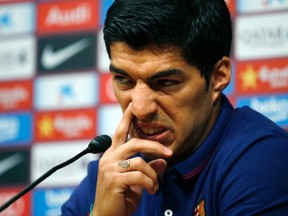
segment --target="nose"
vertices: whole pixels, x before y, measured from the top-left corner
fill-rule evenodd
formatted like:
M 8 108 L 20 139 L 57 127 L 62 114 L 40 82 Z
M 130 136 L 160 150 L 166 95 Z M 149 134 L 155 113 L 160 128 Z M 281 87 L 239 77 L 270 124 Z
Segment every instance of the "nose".
M 145 121 L 150 121 L 155 117 L 157 110 L 157 105 L 155 93 L 147 84 L 142 82 L 138 82 L 134 87 L 131 94 L 132 105 L 131 110 L 134 115 L 138 120 Z

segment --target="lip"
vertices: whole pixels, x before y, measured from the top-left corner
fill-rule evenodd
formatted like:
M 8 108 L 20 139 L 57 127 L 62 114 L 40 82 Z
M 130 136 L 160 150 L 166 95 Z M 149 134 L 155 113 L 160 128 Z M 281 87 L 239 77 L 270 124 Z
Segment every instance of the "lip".
M 168 139 L 170 133 L 168 129 L 168 128 L 162 126 L 157 124 L 158 125 L 152 124 L 135 124 L 134 126 L 136 130 L 136 132 L 139 137 L 139 138 L 149 140 L 158 142 L 164 144 Z M 143 132 L 142 128 L 148 129 L 152 129 L 159 130 L 159 133 L 152 134 L 148 134 Z

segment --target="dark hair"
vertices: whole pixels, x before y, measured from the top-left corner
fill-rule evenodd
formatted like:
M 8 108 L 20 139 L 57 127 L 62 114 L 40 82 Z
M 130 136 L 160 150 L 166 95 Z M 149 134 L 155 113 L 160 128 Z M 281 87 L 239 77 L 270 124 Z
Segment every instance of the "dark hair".
M 104 38 L 108 54 L 110 57 L 110 47 L 113 42 L 124 42 L 132 48 L 136 50 L 145 48 L 145 46 L 153 44 L 160 48 L 175 48 L 179 49 L 184 58 L 188 63 L 197 67 L 206 80 L 207 84 L 209 84 L 210 77 L 216 62 L 224 56 L 229 56 L 232 38 L 231 21 L 230 14 L 224 0 L 116 0 L 108 10 L 104 28 Z

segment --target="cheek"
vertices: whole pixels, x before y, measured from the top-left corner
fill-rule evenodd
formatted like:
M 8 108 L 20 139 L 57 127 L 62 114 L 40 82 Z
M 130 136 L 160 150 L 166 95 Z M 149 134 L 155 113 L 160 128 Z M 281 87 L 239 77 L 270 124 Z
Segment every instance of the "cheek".
M 202 127 L 201 126 L 203 123 L 200 122 L 205 122 L 209 115 L 210 115 L 213 105 L 212 101 L 208 93 L 207 92 L 202 94 L 201 94 L 194 97 L 191 96 L 191 94 L 186 96 L 186 100 L 188 97 L 188 100 L 178 101 L 174 103 L 178 105 L 174 108 L 173 114 L 174 118 L 174 120 L 178 133 L 183 134 L 192 133 L 188 131 L 194 130 L 198 127 Z
M 123 112 L 125 111 L 125 110 L 128 106 L 131 101 L 130 98 L 129 94 L 122 92 L 121 92 L 118 90 L 113 86 L 114 94 L 118 103 L 119 103 Z

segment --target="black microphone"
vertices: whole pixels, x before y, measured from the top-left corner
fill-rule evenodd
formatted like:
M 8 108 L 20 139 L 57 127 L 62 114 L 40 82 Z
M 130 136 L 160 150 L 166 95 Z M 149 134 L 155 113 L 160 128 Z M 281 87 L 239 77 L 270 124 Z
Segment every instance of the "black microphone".
M 0 207 L 0 212 L 1 212 L 12 204 L 28 192 L 53 173 L 59 169 L 64 167 L 75 161 L 84 155 L 88 153 L 92 153 L 95 154 L 105 152 L 111 145 L 111 138 L 107 135 L 101 135 L 96 137 L 89 143 L 89 144 L 87 148 L 75 156 L 68 160 L 52 168 L 47 172 L 43 175 L 41 176 L 28 186 L 5 203 Z

